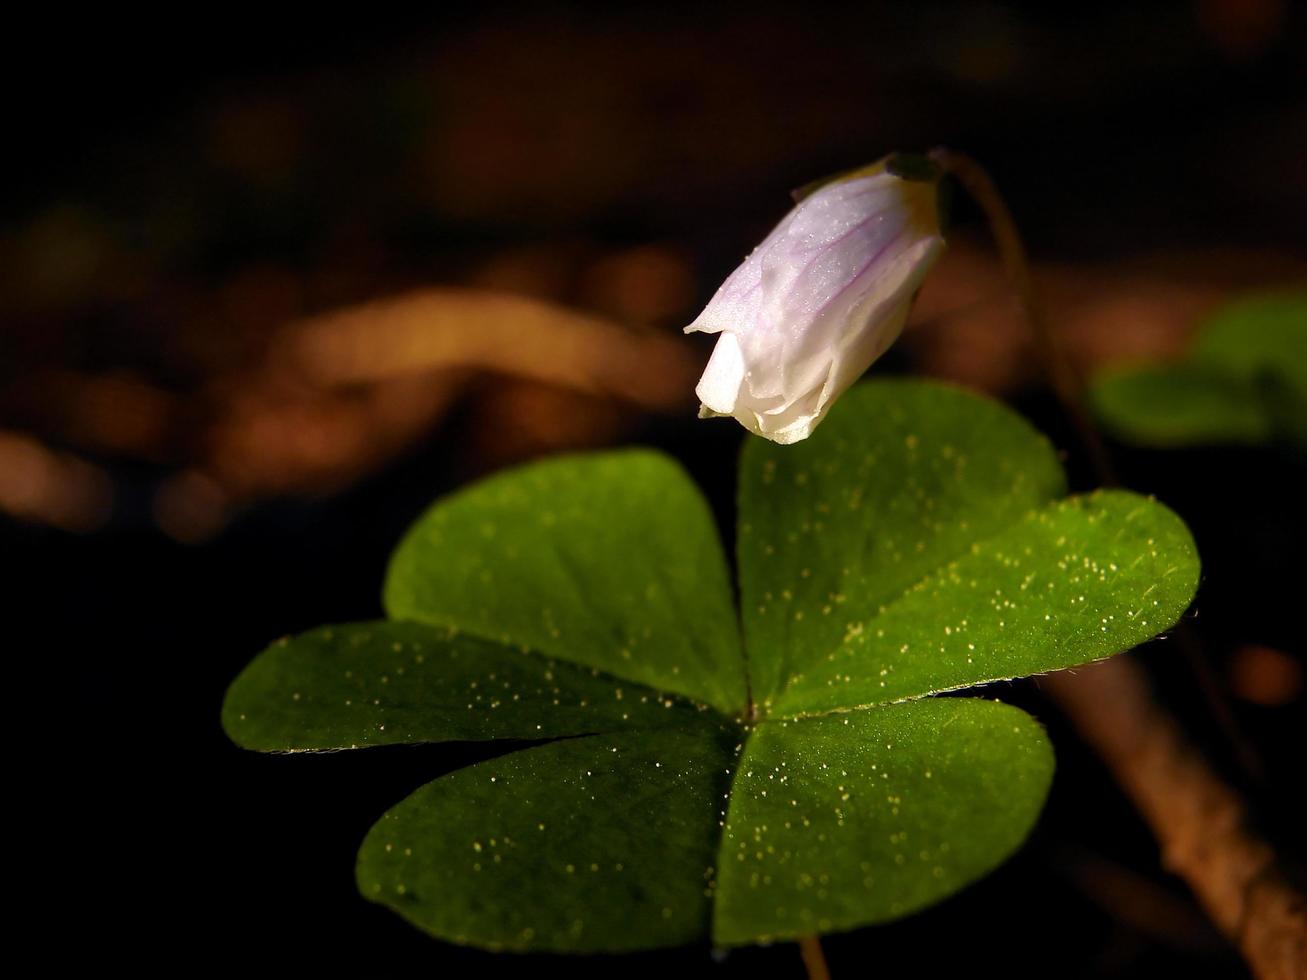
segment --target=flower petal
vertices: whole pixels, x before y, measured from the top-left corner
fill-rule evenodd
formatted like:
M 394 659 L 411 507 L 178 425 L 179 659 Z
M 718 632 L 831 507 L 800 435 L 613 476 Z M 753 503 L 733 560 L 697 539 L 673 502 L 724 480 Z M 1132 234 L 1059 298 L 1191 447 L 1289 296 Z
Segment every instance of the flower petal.
M 721 336 L 697 389 L 706 414 L 732 415 L 754 432 L 784 444 L 809 436 L 829 406 L 897 337 L 906 321 L 911 301 L 942 247 L 934 181 L 908 180 L 882 171 L 828 184 L 800 202 L 719 289 L 688 331 L 718 332 Z

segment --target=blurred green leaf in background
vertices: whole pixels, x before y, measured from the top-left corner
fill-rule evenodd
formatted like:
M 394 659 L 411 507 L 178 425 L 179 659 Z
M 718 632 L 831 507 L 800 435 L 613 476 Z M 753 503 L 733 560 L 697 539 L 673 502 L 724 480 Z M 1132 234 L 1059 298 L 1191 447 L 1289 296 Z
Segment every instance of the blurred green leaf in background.
M 1224 307 L 1201 326 L 1188 358 L 1177 363 L 1135 366 L 1105 371 L 1092 384 L 1091 401 L 1101 422 L 1119 438 L 1138 445 L 1165 447 L 1223 444 L 1265 445 L 1279 442 L 1307 450 L 1307 292 L 1284 292 L 1251 296 Z

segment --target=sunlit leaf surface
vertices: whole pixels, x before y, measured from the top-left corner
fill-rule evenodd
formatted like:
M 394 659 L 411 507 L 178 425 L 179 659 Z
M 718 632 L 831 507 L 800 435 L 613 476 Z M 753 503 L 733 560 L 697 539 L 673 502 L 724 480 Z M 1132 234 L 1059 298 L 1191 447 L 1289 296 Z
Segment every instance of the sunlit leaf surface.
M 329 750 L 414 742 L 508 738 L 529 739 L 684 725 L 702 711 L 682 700 L 600 672 L 439 628 L 411 622 L 384 621 L 325 627 L 277 642 L 242 673 L 231 687 L 222 720 L 229 735 L 244 747 L 265 751 Z
M 705 939 L 727 946 L 850 928 L 914 912 L 978 878 L 1018 847 L 1037 817 L 1052 773 L 1052 751 L 1038 723 L 1015 708 L 937 693 L 1101 659 L 1166 630 L 1183 612 L 1197 584 L 1198 561 L 1185 526 L 1159 503 L 1119 490 L 1063 499 L 1064 479 L 1050 445 L 1017 416 L 997 404 L 945 386 L 882 381 L 852 389 L 810 441 L 788 448 L 752 440 L 741 460 L 739 546 L 742 643 L 722 552 L 702 498 L 674 462 L 652 452 L 620 452 L 554 460 L 498 475 L 435 504 L 396 550 L 385 590 L 391 622 L 329 627 L 269 647 L 233 684 L 223 711 L 228 734 L 251 749 L 290 751 L 457 739 L 575 737 L 531 748 L 436 779 L 388 812 L 364 842 L 357 869 L 361 891 L 439 937 L 489 948 L 565 951 L 632 950 Z
M 1019 845 L 1039 814 L 1053 771 L 1052 749 L 1036 721 L 1013 707 L 975 699 L 937 698 L 800 720 L 764 722 L 752 733 L 733 784 L 729 817 L 722 844 L 714 936 L 719 943 L 751 943 L 761 933 L 781 938 L 815 934 L 895 918 L 936 901 L 986 873 Z
M 736 733 L 691 728 L 678 731 L 651 731 L 563 740 L 464 769 L 424 786 L 381 818 L 360 848 L 357 873 L 361 891 L 438 936 L 489 947 L 573 951 L 637 949 L 686 943 L 706 935 L 711 917 L 719 823 L 729 788 Z
M 684 472 L 668 458 L 648 451 L 626 451 L 545 461 L 494 477 L 438 503 L 415 524 L 395 552 L 384 589 L 390 616 L 447 626 L 612 673 L 702 701 L 730 714 L 742 710 L 746 702 L 745 678 L 725 559 L 706 502 Z

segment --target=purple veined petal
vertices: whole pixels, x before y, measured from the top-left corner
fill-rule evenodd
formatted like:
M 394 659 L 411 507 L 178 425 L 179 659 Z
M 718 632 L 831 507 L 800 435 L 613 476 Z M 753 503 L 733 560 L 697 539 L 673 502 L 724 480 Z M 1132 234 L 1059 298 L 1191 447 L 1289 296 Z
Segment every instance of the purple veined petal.
M 756 318 L 758 305 L 762 298 L 761 285 L 761 262 L 755 259 L 756 250 L 723 284 L 697 318 L 688 326 L 683 329 L 685 333 L 699 332 L 712 333 L 738 330 L 741 324 L 750 322 Z
M 859 268 L 825 305 L 804 315 L 789 317 L 790 329 L 777 335 L 756 332 L 739 337 L 746 368 L 771 363 L 771 370 L 753 372 L 751 389 L 756 397 L 780 397 L 788 403 L 824 380 L 833 359 L 848 348 L 875 351 L 860 365 L 859 375 L 895 341 L 903 326 L 888 315 L 905 295 L 909 299 L 917 292 L 930 266 L 943 248 L 939 236 L 912 236 L 903 231 Z
M 878 312 L 885 326 L 882 330 L 855 335 L 828 363 L 819 382 L 787 403 L 768 409 L 761 409 L 757 400 L 751 398 L 747 391 L 741 391 L 734 415 L 752 431 L 780 444 L 790 444 L 807 438 L 824 417 L 831 404 L 863 374 L 868 366 L 896 340 L 909 315 L 913 295 L 900 298 L 891 308 Z
M 786 288 L 793 275 L 782 281 L 776 281 L 777 258 L 782 267 L 791 263 L 789 256 L 806 243 L 808 250 L 818 255 L 826 243 L 818 240 L 808 228 L 813 223 L 810 217 L 801 231 L 794 231 L 794 224 L 816 208 L 824 213 L 831 209 L 819 198 L 812 203 L 804 202 L 792 209 L 731 275 L 722 284 L 697 318 L 683 331 L 714 333 L 729 330 L 739 331 L 756 318 L 758 305 L 769 294 Z M 770 280 L 764 289 L 764 275 Z M 870 193 L 864 190 L 860 196 L 867 197 Z M 851 234 L 855 229 L 850 229 L 843 234 Z
M 773 244 L 784 237 L 797 209 L 793 209 L 723 282 L 700 314 L 683 332 L 718 333 L 725 330 L 740 330 L 742 324 L 750 323 L 756 318 L 758 304 L 762 298 L 762 276 L 764 259 Z
M 704 415 L 733 415 L 752 431 L 782 444 L 807 438 L 823 417 L 830 404 L 892 344 L 903 328 L 915 293 L 942 248 L 933 182 L 909 181 L 883 171 L 826 185 L 796 206 L 726 281 L 688 331 L 718 332 L 720 338 L 698 387 Z

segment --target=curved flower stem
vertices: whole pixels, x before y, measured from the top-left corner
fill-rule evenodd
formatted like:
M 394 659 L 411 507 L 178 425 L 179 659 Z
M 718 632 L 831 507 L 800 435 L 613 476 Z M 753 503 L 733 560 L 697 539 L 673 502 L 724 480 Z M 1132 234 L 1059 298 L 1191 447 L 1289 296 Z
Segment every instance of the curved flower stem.
M 969 156 L 943 148 L 930 151 L 929 158 L 960 183 L 984 213 L 989 224 L 1002 262 L 1014 292 L 1030 325 L 1040 359 L 1057 396 L 1074 424 L 1100 483 L 1111 487 L 1117 483 L 1111 461 L 1101 438 L 1083 406 L 1083 383 L 1043 311 L 1031 273 L 1025 246 L 1010 211 L 988 172 Z
M 988 173 L 971 157 L 941 148 L 931 153 L 931 159 L 960 182 L 986 214 L 1007 275 L 1029 322 L 1041 362 L 1059 400 L 1074 425 L 1100 484 L 1113 487 L 1118 481 L 1110 458 L 1099 432 L 1084 407 L 1084 385 L 1065 348 L 1046 317 L 1033 280 L 1025 247 L 1008 207 Z M 1261 782 L 1264 771 L 1257 753 L 1239 728 L 1212 669 L 1199 650 L 1199 643 L 1186 623 L 1179 624 L 1173 632 L 1196 678 L 1202 695 L 1217 724 L 1232 745 L 1241 767 L 1255 781 Z
M 800 952 L 808 980 L 830 980 L 830 974 L 821 944 L 819 935 L 805 936 L 799 940 Z
M 1106 765 L 1151 829 L 1161 847 L 1163 865 L 1186 881 L 1214 923 L 1238 946 L 1253 973 L 1264 980 L 1293 980 L 1307 975 L 1307 899 L 1277 870 L 1274 850 L 1249 828 L 1247 807 L 1240 795 L 1220 778 L 1166 710 L 1155 700 L 1145 672 L 1136 662 L 1123 655 L 1075 672 L 1065 671 L 1044 677 L 1044 686 Z M 1056 394 L 1075 425 L 1100 481 L 1109 485 L 1117 482 L 1103 443 L 1083 406 L 1081 382 L 1039 304 L 1023 243 L 1010 212 L 987 172 L 970 157 L 940 148 L 929 157 L 959 181 L 985 213 L 1010 280 L 1033 331 L 1039 353 Z
M 1027 253 L 1010 211 L 989 174 L 971 157 L 940 147 L 929 156 L 943 170 L 956 178 L 985 212 L 1007 275 L 1030 325 L 1041 362 L 1061 405 L 1072 421 L 1101 486 L 1117 486 L 1118 480 L 1104 442 L 1084 406 L 1084 385 L 1063 344 L 1047 318 L 1031 274 Z M 1258 755 L 1240 729 L 1208 661 L 1201 654 L 1199 641 L 1184 621 L 1173 631 L 1180 647 L 1196 677 L 1200 691 L 1219 728 L 1232 745 L 1241 768 L 1256 782 L 1262 781 L 1264 772 Z

